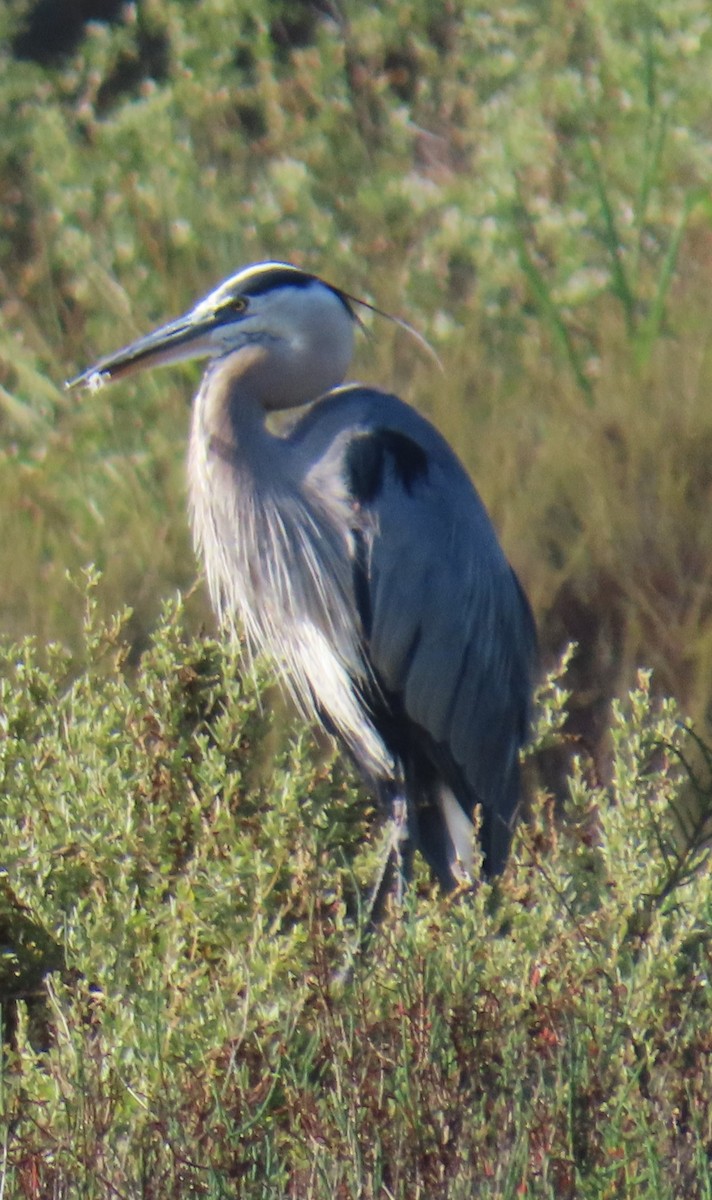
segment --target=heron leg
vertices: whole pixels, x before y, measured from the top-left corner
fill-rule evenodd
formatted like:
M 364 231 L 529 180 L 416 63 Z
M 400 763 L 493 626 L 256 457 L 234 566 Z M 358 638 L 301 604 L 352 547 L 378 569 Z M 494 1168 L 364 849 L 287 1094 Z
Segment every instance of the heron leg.
M 389 810 L 387 835 L 385 839 L 385 851 L 365 912 L 365 921 L 345 964 L 333 977 L 332 982 L 338 986 L 345 984 L 352 976 L 356 961 L 361 956 L 383 917 L 389 897 L 393 896 L 398 907 L 402 907 L 406 889 L 411 877 L 415 846 L 409 804 L 403 792 L 399 790 L 387 797 Z
M 333 983 L 340 987 L 352 978 L 355 965 L 382 921 L 389 898 L 393 896 L 396 906 L 401 908 L 413 870 L 413 857 L 415 852 L 414 827 L 414 815 L 403 788 L 383 785 L 381 789 L 381 798 L 384 806 L 388 811 L 388 826 L 384 841 L 384 852 L 379 871 L 364 912 L 364 922 L 345 963 L 334 975 Z
M 406 888 L 411 876 L 414 851 L 408 800 L 399 792 L 391 797 L 385 851 L 380 870 L 373 887 L 367 910 L 366 936 L 375 929 L 383 916 L 388 898 L 392 895 L 398 907 L 402 906 Z
M 395 873 L 394 894 L 397 905 L 401 907 L 403 903 L 406 889 L 411 877 L 414 853 L 414 845 L 412 835 L 412 826 L 409 806 L 408 802 L 404 796 L 398 795 L 393 800 L 391 821 L 392 827 L 391 838 Z

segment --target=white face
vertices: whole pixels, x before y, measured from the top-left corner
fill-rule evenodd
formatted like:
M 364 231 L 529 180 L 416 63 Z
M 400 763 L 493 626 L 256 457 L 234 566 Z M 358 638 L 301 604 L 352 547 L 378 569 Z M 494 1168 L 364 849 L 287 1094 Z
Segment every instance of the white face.
M 312 400 L 343 381 L 352 357 L 355 322 L 348 307 L 332 289 L 317 279 L 304 283 L 302 274 L 298 285 L 286 283 L 263 292 L 239 294 L 247 306 L 233 317 L 230 307 L 237 299 L 234 293 L 220 292 L 218 302 L 221 307 L 213 316 L 213 326 L 209 335 L 213 348 L 213 357 L 225 360 L 245 347 L 258 348 L 261 352 L 243 378 L 267 408 L 291 407 Z M 234 365 L 237 378 L 241 373 L 237 360 Z M 215 292 L 208 300 L 214 304 Z
M 325 380 L 334 380 L 320 388 L 320 392 L 343 380 L 352 355 L 354 319 L 347 302 L 330 286 L 286 263 L 265 263 L 249 267 L 220 284 L 189 312 L 101 361 L 72 381 L 70 386 L 81 385 L 92 389 L 146 367 L 196 358 L 220 359 L 246 347 L 261 347 L 263 393 L 269 383 L 274 404 L 284 404 L 288 382 L 291 386 L 289 404 L 303 403 L 295 398 L 308 390 L 310 398 L 317 394 L 312 388 Z
M 295 344 L 316 343 L 322 335 L 334 334 L 336 326 L 352 326 L 354 319 L 347 304 L 330 285 L 287 264 L 265 263 L 245 269 L 227 280 L 196 305 L 189 317 L 196 330 L 202 327 L 209 328 L 212 342 L 223 352 L 247 342 L 269 343 L 283 340 Z

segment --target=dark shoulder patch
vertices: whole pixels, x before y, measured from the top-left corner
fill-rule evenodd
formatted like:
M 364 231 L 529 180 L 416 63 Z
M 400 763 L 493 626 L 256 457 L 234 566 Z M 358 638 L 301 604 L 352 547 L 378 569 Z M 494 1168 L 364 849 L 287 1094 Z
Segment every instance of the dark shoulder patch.
M 383 436 L 386 453 L 391 457 L 394 468 L 406 491 L 410 493 L 416 483 L 427 475 L 428 469 L 428 463 L 427 454 L 420 444 L 402 433 L 388 430 L 383 430 Z
M 382 489 L 384 465 L 383 447 L 373 435 L 359 434 L 348 445 L 344 460 L 347 489 L 354 499 L 363 504 L 371 503 Z
M 417 442 L 401 432 L 383 428 L 369 433 L 358 434 L 348 445 L 344 461 L 347 486 L 354 499 L 363 504 L 372 503 L 382 489 L 385 471 L 391 469 L 407 493 L 411 493 L 415 484 L 427 475 L 428 463 L 426 452 Z

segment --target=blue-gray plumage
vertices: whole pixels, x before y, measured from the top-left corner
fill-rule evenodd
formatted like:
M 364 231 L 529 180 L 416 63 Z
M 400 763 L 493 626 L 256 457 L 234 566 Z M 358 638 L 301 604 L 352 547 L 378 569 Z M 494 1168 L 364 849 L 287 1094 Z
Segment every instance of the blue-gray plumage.
M 204 561 L 211 598 L 223 622 L 241 622 L 254 649 L 269 653 L 305 714 L 318 717 L 341 740 L 393 818 L 394 836 L 374 904 L 378 909 L 394 876 L 407 876 L 413 849 L 419 848 L 446 890 L 469 875 L 472 859 L 472 817 L 479 804 L 485 869 L 491 875 L 505 866 L 519 794 L 519 752 L 527 734 L 537 640 L 530 609 L 473 485 L 451 448 L 431 424 L 395 396 L 359 385 L 340 386 L 349 366 L 358 300 L 289 264 L 264 263 L 245 269 L 223 283 L 184 316 L 102 361 L 72 382 L 93 388 L 145 366 L 199 356 L 210 360 L 194 403 L 189 459 L 190 504 L 195 543 Z M 274 435 L 265 424 L 268 413 L 306 404 L 312 405 L 287 435 Z

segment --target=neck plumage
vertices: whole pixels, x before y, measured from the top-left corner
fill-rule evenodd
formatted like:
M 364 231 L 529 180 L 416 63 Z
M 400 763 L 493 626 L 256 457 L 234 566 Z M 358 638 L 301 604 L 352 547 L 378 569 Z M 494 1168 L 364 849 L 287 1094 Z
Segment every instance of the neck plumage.
M 245 459 L 247 463 L 255 452 L 264 451 L 269 443 L 274 441 L 265 424 L 266 413 L 263 404 L 249 386 L 249 372 L 245 372 L 243 363 L 236 355 L 214 361 L 205 373 L 194 402 L 193 417 L 192 442 L 199 441 L 208 460 L 212 452 L 235 463 Z
M 311 718 L 318 716 L 314 697 L 320 695 L 320 711 L 376 776 L 392 767 L 388 752 L 375 731 L 364 721 L 354 680 L 366 680 L 368 673 L 359 637 L 359 618 L 355 609 L 347 534 L 316 493 L 304 487 L 304 460 L 292 441 L 272 435 L 265 425 L 266 409 L 241 373 L 226 358 L 210 366 L 195 400 L 189 457 L 190 508 L 195 545 L 204 565 L 212 603 L 219 616 L 230 625 L 241 622 L 252 650 L 267 650 L 294 698 Z

